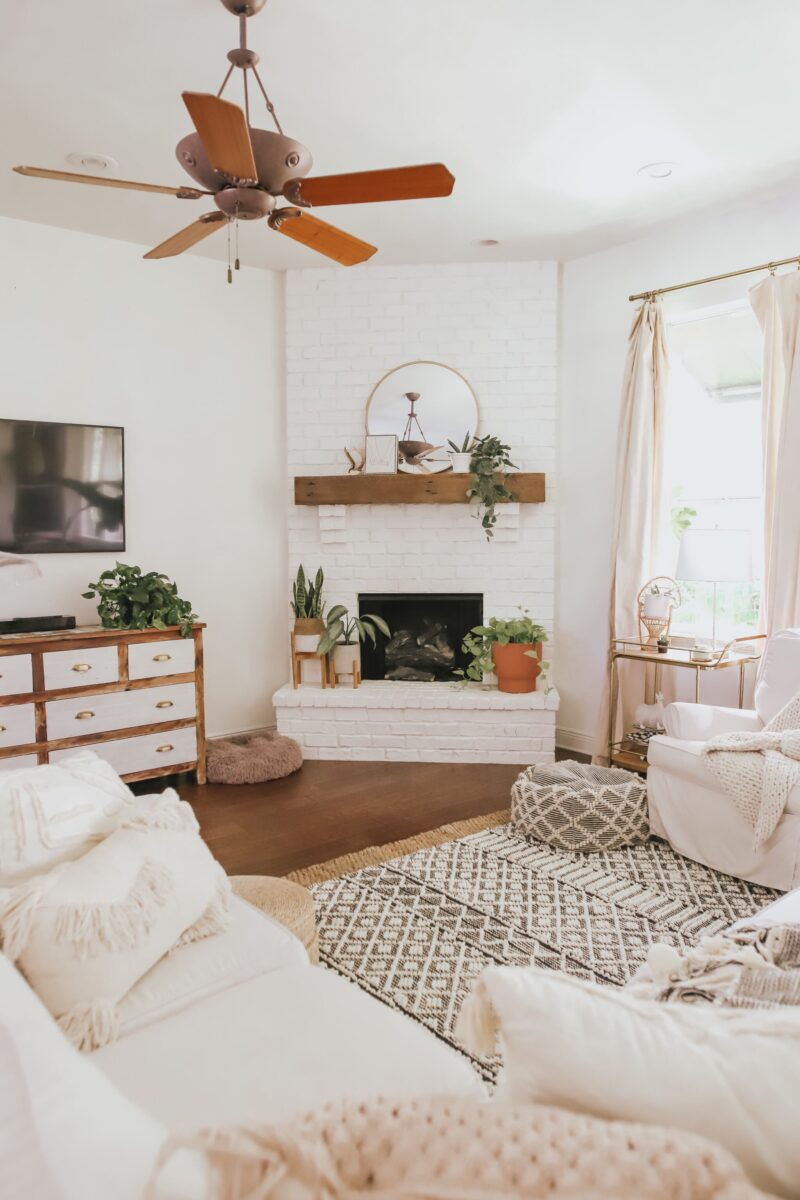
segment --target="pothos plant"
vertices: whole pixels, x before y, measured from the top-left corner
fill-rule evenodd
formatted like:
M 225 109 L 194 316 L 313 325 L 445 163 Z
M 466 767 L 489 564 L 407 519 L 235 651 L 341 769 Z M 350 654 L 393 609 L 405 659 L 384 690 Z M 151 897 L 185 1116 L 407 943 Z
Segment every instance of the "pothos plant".
M 498 502 L 513 501 L 515 497 L 505 484 L 506 470 L 516 468 L 509 458 L 510 447 L 492 435 L 487 435 L 474 441 L 471 448 L 471 482 L 466 495 L 478 504 L 478 516 L 488 541 L 493 537 L 496 520 L 495 507 Z
M 533 648 L 524 652 L 527 656 L 537 660 L 544 676 L 551 665 L 542 659 L 536 646 L 547 641 L 547 630 L 531 619 L 528 609 L 520 608 L 520 616 L 509 620 L 492 617 L 487 624 L 474 626 L 464 638 L 462 649 L 472 657 L 466 668 L 459 668 L 454 673 L 465 681 L 471 680 L 481 682 L 485 674 L 491 673 L 494 669 L 492 654 L 492 645 L 530 644 Z
M 363 643 L 369 638 L 374 646 L 377 640 L 376 630 L 382 632 L 387 638 L 391 636 L 391 631 L 384 619 L 376 614 L 365 614 L 360 617 L 351 617 L 348 610 L 343 605 L 335 605 L 330 610 L 326 619 L 326 630 L 322 635 L 317 647 L 317 653 L 322 656 L 330 653 L 336 645 L 355 645 L 357 640 Z
M 82 595 L 87 599 L 98 599 L 97 611 L 103 627 L 113 629 L 139 629 L 154 628 L 162 630 L 170 626 L 178 626 L 182 637 L 189 637 L 196 617 L 190 602 L 179 597 L 176 585 L 166 575 L 156 572 L 142 573 L 141 568 L 117 562 L 114 568 L 103 571 L 97 581 L 88 585 L 89 589 Z

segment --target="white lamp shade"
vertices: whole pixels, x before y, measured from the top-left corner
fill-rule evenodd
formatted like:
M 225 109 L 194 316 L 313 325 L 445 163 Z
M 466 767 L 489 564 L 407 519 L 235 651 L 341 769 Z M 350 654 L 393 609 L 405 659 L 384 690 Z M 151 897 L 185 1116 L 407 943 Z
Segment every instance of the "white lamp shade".
M 720 583 L 729 582 L 738 583 L 751 581 L 754 577 L 753 569 L 752 534 L 746 530 L 688 529 L 682 535 L 675 574 L 678 581 Z

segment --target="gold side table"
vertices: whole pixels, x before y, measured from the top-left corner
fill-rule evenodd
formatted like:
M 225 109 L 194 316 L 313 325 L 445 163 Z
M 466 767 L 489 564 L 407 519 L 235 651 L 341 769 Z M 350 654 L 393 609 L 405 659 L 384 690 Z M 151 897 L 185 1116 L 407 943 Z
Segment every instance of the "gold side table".
M 618 741 L 615 737 L 619 688 L 617 664 L 621 660 L 635 661 L 654 668 L 652 694 L 660 690 L 662 674 L 664 666 L 695 670 L 695 703 L 699 703 L 701 694 L 701 677 L 704 672 L 739 668 L 738 708 L 743 708 L 747 665 L 758 661 L 761 655 L 754 650 L 753 643 L 766 641 L 766 634 L 755 634 L 734 638 L 722 648 L 714 651 L 711 659 L 697 662 L 691 658 L 692 645 L 671 645 L 666 653 L 660 653 L 643 644 L 640 638 L 612 638 L 609 655 L 610 685 L 610 706 L 608 740 L 608 757 L 610 763 L 645 773 L 647 769 L 647 748 L 645 744 L 642 749 L 632 748 L 625 737 Z

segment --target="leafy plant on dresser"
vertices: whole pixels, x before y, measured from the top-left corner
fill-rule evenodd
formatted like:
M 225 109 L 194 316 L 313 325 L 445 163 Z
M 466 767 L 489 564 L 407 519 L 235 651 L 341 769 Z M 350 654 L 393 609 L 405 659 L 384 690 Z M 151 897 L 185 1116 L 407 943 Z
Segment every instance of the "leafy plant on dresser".
M 492 539 L 496 522 L 495 505 L 504 501 L 515 501 L 515 496 L 505 484 L 506 474 L 509 469 L 516 469 L 509 457 L 510 447 L 492 435 L 487 435 L 474 441 L 471 448 L 471 479 L 467 496 L 478 503 L 478 515 L 487 539 Z
M 111 629 L 165 629 L 170 626 L 178 626 L 182 637 L 189 637 L 197 615 L 193 612 L 191 603 L 178 595 L 176 584 L 162 573 L 154 572 L 143 574 L 141 568 L 117 562 L 114 568 L 103 571 L 97 581 L 88 585 L 89 589 L 82 595 L 87 599 L 98 599 L 97 611 L 103 627 Z

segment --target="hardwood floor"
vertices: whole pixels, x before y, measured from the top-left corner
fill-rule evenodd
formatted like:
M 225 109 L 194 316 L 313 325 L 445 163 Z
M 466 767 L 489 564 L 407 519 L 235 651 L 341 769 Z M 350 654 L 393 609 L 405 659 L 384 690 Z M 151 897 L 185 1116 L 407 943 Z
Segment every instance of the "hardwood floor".
M 516 765 L 311 762 L 291 777 L 260 785 L 238 786 L 213 785 L 197 786 L 190 777 L 138 785 L 136 791 L 160 790 L 165 782 L 173 783 L 193 807 L 209 847 L 229 874 L 282 874 L 373 845 L 393 841 L 452 822 L 498 810 L 508 803 L 511 786 L 522 768 Z

